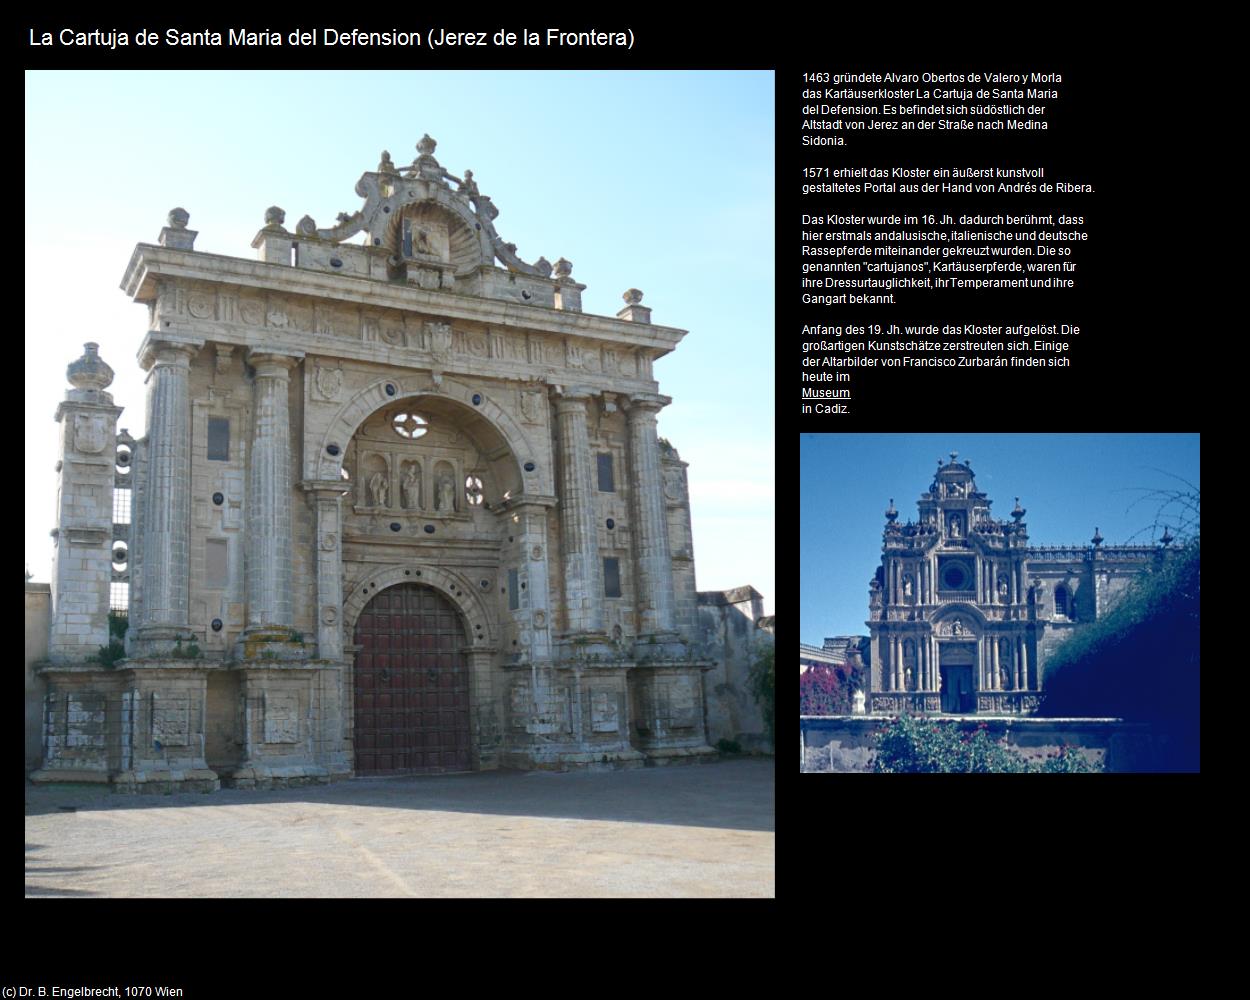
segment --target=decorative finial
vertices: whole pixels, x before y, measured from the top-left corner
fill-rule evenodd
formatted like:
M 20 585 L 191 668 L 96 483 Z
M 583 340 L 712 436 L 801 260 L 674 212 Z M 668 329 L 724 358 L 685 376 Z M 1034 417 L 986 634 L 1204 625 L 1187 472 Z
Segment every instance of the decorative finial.
M 438 143 L 426 133 L 416 145 L 418 152 L 421 156 L 429 156 L 433 154 Z
M 1021 508 L 1020 503 L 1020 497 L 1015 497 L 1016 503 L 1011 515 L 1018 524 L 1027 512 L 1026 510 Z
M 535 269 L 542 277 L 549 277 L 552 272 L 552 265 L 545 257 L 541 257 L 533 263 Z
M 316 236 L 316 224 L 313 218 L 308 215 L 304 215 L 297 224 L 297 231 L 300 235 L 307 236 Z
M 636 305 L 640 304 L 643 298 L 643 292 L 635 288 L 630 288 L 623 293 L 623 300 L 629 305 Z
M 956 459 L 958 455 L 958 451 L 953 451 L 950 453 L 951 459 L 951 465 L 956 464 Z
M 1100 533 L 1099 529 L 1096 525 L 1095 534 L 1091 540 L 1093 545 L 1096 547 L 1100 546 L 1104 540 Z
M 937 464 L 940 468 L 943 464 L 943 461 L 941 457 L 940 456 L 937 460 Z
M 890 498 L 890 505 L 885 514 L 888 521 L 893 524 L 898 517 L 898 513 L 894 506 L 893 498 Z
M 98 343 L 89 342 L 84 345 L 85 351 L 83 357 L 70 364 L 67 369 L 67 379 L 77 390 L 103 390 L 112 383 L 114 375 L 113 370 L 98 356 Z
M 1165 532 L 1160 540 L 1161 544 L 1165 547 L 1169 546 L 1174 539 L 1170 533 L 1170 529 L 1165 526 Z
M 561 257 L 554 266 L 554 271 L 558 279 L 567 279 L 571 274 L 573 264 L 565 258 Z
M 185 230 L 189 221 L 189 213 L 184 209 L 180 207 L 176 207 L 169 212 L 167 218 L 167 224 L 169 228 L 177 230 Z
M 264 220 L 267 227 L 281 228 L 285 221 L 285 213 L 283 209 L 277 206 L 271 206 L 265 211 Z

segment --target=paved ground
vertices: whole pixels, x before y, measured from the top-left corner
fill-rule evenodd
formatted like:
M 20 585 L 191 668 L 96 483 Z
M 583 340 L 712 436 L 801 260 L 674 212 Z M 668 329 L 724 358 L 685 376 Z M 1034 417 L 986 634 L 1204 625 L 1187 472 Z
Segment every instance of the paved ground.
M 772 897 L 774 893 L 774 765 L 772 759 L 739 759 L 710 764 L 587 774 L 496 772 L 447 776 L 355 780 L 317 787 L 270 792 L 239 791 L 165 796 L 121 796 L 80 785 L 26 786 L 26 895 L 74 897 L 374 897 L 595 896 Z

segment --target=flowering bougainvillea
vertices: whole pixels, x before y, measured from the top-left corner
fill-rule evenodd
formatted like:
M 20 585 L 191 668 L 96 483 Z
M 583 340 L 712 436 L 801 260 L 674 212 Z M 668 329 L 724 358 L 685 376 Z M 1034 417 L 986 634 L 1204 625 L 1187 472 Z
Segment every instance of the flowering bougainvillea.
M 995 741 L 984 722 L 974 730 L 967 730 L 959 722 L 926 720 L 920 717 L 904 717 L 883 721 L 877 732 L 877 753 L 873 769 L 880 773 L 997 773 L 1082 772 L 1101 771 L 1101 767 L 1092 765 L 1077 748 L 1062 746 L 1050 755 L 1040 766 L 1031 764 L 1007 747 L 1004 741 Z
M 800 676 L 800 715 L 841 715 L 850 714 L 852 710 L 851 699 L 855 689 L 865 687 L 859 665 L 844 664 L 836 666 L 815 665 Z

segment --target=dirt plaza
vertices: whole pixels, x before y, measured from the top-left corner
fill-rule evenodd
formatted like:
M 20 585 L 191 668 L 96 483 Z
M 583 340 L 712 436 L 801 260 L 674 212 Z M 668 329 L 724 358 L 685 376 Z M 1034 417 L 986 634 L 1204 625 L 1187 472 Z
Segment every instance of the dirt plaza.
M 774 761 L 765 758 L 731 760 L 697 766 L 650 768 L 608 773 L 492 772 L 345 781 L 329 785 L 268 792 L 225 790 L 210 795 L 122 796 L 89 785 L 26 785 L 26 893 L 27 897 L 774 897 Z

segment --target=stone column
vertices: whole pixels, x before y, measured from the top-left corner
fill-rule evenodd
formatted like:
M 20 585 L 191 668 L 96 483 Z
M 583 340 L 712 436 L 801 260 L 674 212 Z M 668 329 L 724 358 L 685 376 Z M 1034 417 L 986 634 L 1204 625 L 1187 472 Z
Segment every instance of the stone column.
M 1000 669 L 999 656 L 999 651 L 1000 641 L 996 634 L 992 639 L 993 645 L 992 667 L 990 689 L 995 691 L 999 690 L 999 673 Z
M 587 404 L 592 394 L 584 388 L 568 388 L 553 394 L 557 428 L 561 546 L 564 576 L 564 598 L 569 632 L 601 635 L 604 630 L 603 605 L 603 586 L 593 500 L 593 485 L 587 425 Z
M 147 404 L 147 465 L 143 533 L 143 620 L 138 637 L 142 640 L 174 640 L 188 631 L 190 494 L 190 419 L 189 376 L 190 362 L 199 348 L 195 345 L 152 340 L 145 346 L 140 363 L 150 371 Z
M 342 612 L 341 513 L 342 496 L 352 488 L 344 481 L 309 481 L 301 484 L 313 508 L 316 520 L 314 546 L 317 571 L 317 654 L 320 659 L 339 660 L 343 654 Z
M 113 372 L 98 356 L 96 343 L 87 343 L 84 356 L 70 365 L 66 375 L 73 386 L 56 410 L 55 419 L 61 425 L 59 437 L 57 507 L 51 590 L 51 608 L 48 656 L 54 662 L 79 661 L 109 644 L 110 583 L 112 578 L 113 506 L 116 454 L 116 421 L 122 411 L 104 389 L 112 382 Z
M 1025 685 L 1024 664 L 1024 640 L 1022 635 L 1017 635 L 1016 640 L 1016 690 L 1023 690 Z
M 290 425 L 288 398 L 290 370 L 299 359 L 288 355 L 251 350 L 247 362 L 255 369 L 253 407 L 253 433 L 249 467 L 246 559 L 247 632 L 276 627 L 289 629 L 292 623 L 291 580 L 292 561 L 291 538 Z
M 629 396 L 626 406 L 631 478 L 630 491 L 635 563 L 635 585 L 641 635 L 672 633 L 675 629 L 673 580 L 666 511 L 659 463 L 660 454 L 656 428 L 656 414 L 671 400 L 662 396 L 646 394 Z

